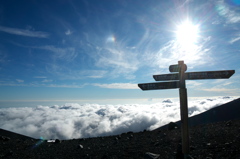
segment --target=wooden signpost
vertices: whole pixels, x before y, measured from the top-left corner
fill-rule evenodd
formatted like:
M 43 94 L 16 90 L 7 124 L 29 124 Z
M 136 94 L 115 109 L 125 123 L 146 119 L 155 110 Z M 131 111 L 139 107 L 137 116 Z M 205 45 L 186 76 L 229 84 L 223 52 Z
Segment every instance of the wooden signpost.
M 166 89 L 170 89 L 179 88 L 180 103 L 181 123 L 182 145 L 182 152 L 184 155 L 184 159 L 185 157 L 186 159 L 189 154 L 189 141 L 188 120 L 188 108 L 187 95 L 187 91 L 186 87 L 185 80 L 189 80 L 208 79 L 227 79 L 231 77 L 235 72 L 235 70 L 212 71 L 198 72 L 185 72 L 187 69 L 187 65 L 183 63 L 185 62 L 183 61 L 178 61 L 178 64 L 169 66 L 169 71 L 172 72 L 179 72 L 177 73 L 165 74 L 157 75 L 153 75 L 153 78 L 157 81 L 170 81 L 168 82 L 164 82 L 146 83 L 142 83 L 137 85 L 143 90 L 153 90 Z

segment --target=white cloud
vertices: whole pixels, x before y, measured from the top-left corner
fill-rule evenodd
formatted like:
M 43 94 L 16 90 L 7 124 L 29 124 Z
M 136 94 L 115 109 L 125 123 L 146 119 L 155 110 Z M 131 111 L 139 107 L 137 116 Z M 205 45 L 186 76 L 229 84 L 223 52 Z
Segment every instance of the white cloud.
M 82 85 L 74 84 L 69 84 L 71 85 L 65 84 L 49 84 L 47 85 L 39 85 L 42 86 L 48 87 L 63 88 L 82 88 L 86 85 L 88 84 L 80 84 Z
M 102 88 L 117 89 L 138 89 L 140 88 L 136 85 L 138 84 L 126 83 L 118 83 L 104 84 L 102 84 L 96 83 L 92 85 L 97 86 Z
M 45 79 L 39 83 L 39 82 L 26 83 L 26 81 L 24 84 L 24 80 L 17 79 L 16 81 L 18 82 L 12 81 L 2 81 L 0 82 L 0 86 L 14 86 L 35 87 L 47 87 L 64 88 L 83 88 L 85 86 L 90 84 L 84 83 L 86 84 L 51 84 L 50 82 L 54 81 L 53 80 L 49 80 Z
M 76 58 L 78 54 L 75 50 L 76 49 L 72 47 L 62 48 L 57 47 L 50 45 L 45 45 L 47 46 L 35 47 L 31 47 L 33 48 L 37 48 L 46 50 L 50 51 L 54 53 L 52 56 L 53 60 L 63 60 L 69 62 L 71 62 Z
M 34 78 L 46 78 L 48 77 L 42 76 L 34 76 Z
M 227 92 L 225 93 L 229 92 L 233 92 L 237 90 L 238 89 L 221 88 L 219 88 L 213 87 L 215 88 L 210 88 L 202 89 L 200 89 L 204 91 L 215 92 Z
M 44 83 L 46 83 L 54 81 L 49 79 L 45 79 L 41 81 Z
M 240 40 L 240 35 L 238 35 L 238 37 L 233 38 L 228 42 L 231 44 L 232 44 Z
M 67 35 L 71 35 L 72 33 L 69 29 L 64 33 Z
M 180 118 L 179 102 L 175 102 L 171 100 L 167 99 L 159 103 L 146 105 L 140 104 L 112 105 L 86 104 L 82 105 L 71 103 L 60 106 L 39 106 L 34 108 L 30 107 L 10 108 L 4 108 L 0 109 L 0 128 L 23 134 L 36 138 L 54 139 L 58 138 L 61 139 L 82 138 L 91 137 L 120 134 L 124 132 L 132 131 L 136 132 L 146 129 L 154 129 L 173 121 L 178 121 Z M 195 115 L 232 100 L 237 97 L 215 97 L 213 98 L 189 101 L 189 116 Z
M 59 78 L 63 79 L 67 79 L 76 80 L 90 78 L 103 78 L 107 73 L 107 71 L 103 70 L 73 70 L 70 68 L 66 66 L 61 66 L 57 64 L 49 64 L 48 68 L 47 66 L 47 71 L 58 76 Z
M 224 0 L 221 0 L 217 1 L 216 9 L 220 15 L 224 17 L 225 19 L 226 17 L 227 22 L 230 23 L 236 23 L 240 22 L 240 15 L 238 11 L 238 7 L 235 7 L 231 6 L 224 2 Z
M 15 80 L 19 83 L 23 83 L 24 81 L 25 80 L 17 79 Z
M 33 37 L 42 38 L 46 38 L 50 35 L 48 33 L 39 31 L 33 31 L 20 29 L 16 28 L 12 28 L 0 26 L 0 31 L 5 32 L 11 34 L 24 36 Z
M 131 77 L 129 78 L 135 78 L 131 75 L 138 69 L 139 62 L 137 58 L 137 54 L 128 49 L 127 50 L 125 46 L 121 46 L 120 44 L 117 46 L 106 46 L 97 49 L 98 55 L 97 57 L 96 55 L 96 66 L 102 68 L 107 68 L 110 70 L 111 74 L 110 76 L 113 77 L 117 77 L 124 74 L 125 78 Z
M 201 82 L 193 81 L 186 81 L 188 89 L 189 88 L 195 88 L 203 84 Z

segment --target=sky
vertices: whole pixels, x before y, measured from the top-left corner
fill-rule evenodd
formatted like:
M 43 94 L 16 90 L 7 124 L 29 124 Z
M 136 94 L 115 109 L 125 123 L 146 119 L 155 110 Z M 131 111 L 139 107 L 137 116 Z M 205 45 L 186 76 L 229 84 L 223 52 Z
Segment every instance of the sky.
M 21 102 L 34 107 L 38 105 L 50 105 L 66 103 L 77 103 L 81 105 L 86 103 L 113 104 L 156 102 L 164 98 L 178 98 L 179 94 L 177 89 L 153 91 L 141 91 L 136 84 L 154 82 L 152 75 L 170 73 L 168 69 L 170 65 L 176 64 L 182 59 L 187 66 L 187 72 L 225 70 L 235 70 L 235 74 L 230 79 L 200 80 L 187 81 L 188 97 L 236 96 L 240 95 L 240 63 L 240 0 L 172 0 L 166 1 L 146 0 L 53 0 L 44 2 L 39 0 L 0 0 L 0 107 L 17 107 L 22 106 Z

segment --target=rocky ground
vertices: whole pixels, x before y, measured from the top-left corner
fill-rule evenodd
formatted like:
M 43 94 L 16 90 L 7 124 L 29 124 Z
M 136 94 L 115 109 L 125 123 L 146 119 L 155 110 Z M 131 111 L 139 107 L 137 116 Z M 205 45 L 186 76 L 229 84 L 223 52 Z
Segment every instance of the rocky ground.
M 171 130 L 165 129 L 160 129 L 152 131 L 146 131 L 135 133 L 129 132 L 114 136 L 81 139 L 63 140 L 55 140 L 55 142 L 49 142 L 46 140 L 39 140 L 26 137 L 15 134 L 15 136 L 8 132 L 1 130 L 0 147 L 0 158 L 65 158 L 121 158 L 162 158 L 179 158 L 181 151 L 181 142 L 180 129 L 175 129 Z M 190 128 L 190 154 L 192 158 L 196 158 L 221 159 L 221 158 L 234 159 L 240 158 L 240 120 L 234 120 L 230 121 L 227 121 L 195 126 Z M 155 153 L 155 157 L 151 155 Z
M 181 132 L 178 125 L 173 123 L 151 131 L 144 131 L 136 133 L 128 132 L 113 136 L 66 140 L 53 140 L 54 142 L 47 140 L 35 139 L 1 129 L 0 130 L 0 158 L 23 159 L 21 158 L 62 159 L 88 158 L 111 159 L 136 158 L 136 159 L 147 158 L 151 159 L 158 158 L 163 159 L 182 158 L 181 151 Z M 189 118 L 190 154 L 191 158 L 198 159 L 240 159 L 240 98 L 228 104 L 226 104 L 208 111 L 195 117 Z M 213 121 L 216 119 L 220 119 L 217 121 Z M 214 119 L 210 120 L 212 116 Z

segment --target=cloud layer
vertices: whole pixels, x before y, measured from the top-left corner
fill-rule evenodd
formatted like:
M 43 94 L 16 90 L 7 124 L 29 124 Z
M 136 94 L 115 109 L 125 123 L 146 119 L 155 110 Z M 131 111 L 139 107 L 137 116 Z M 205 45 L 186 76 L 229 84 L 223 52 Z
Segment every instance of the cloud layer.
M 159 103 L 147 105 L 138 104 L 128 105 L 110 105 L 88 104 L 80 105 L 75 103 L 71 103 L 60 106 L 38 106 L 34 108 L 29 107 L 11 108 L 6 108 L 0 109 L 0 128 L 12 131 L 36 138 L 55 139 L 57 138 L 62 139 L 83 138 L 101 136 L 121 134 L 121 133 L 131 131 L 137 132 L 146 129 L 152 130 L 173 121 L 178 121 L 180 118 L 179 102 L 175 102 L 169 99 L 166 99 Z M 198 114 L 214 107 L 230 101 L 237 97 L 217 97 L 213 98 L 189 101 L 189 117 Z

